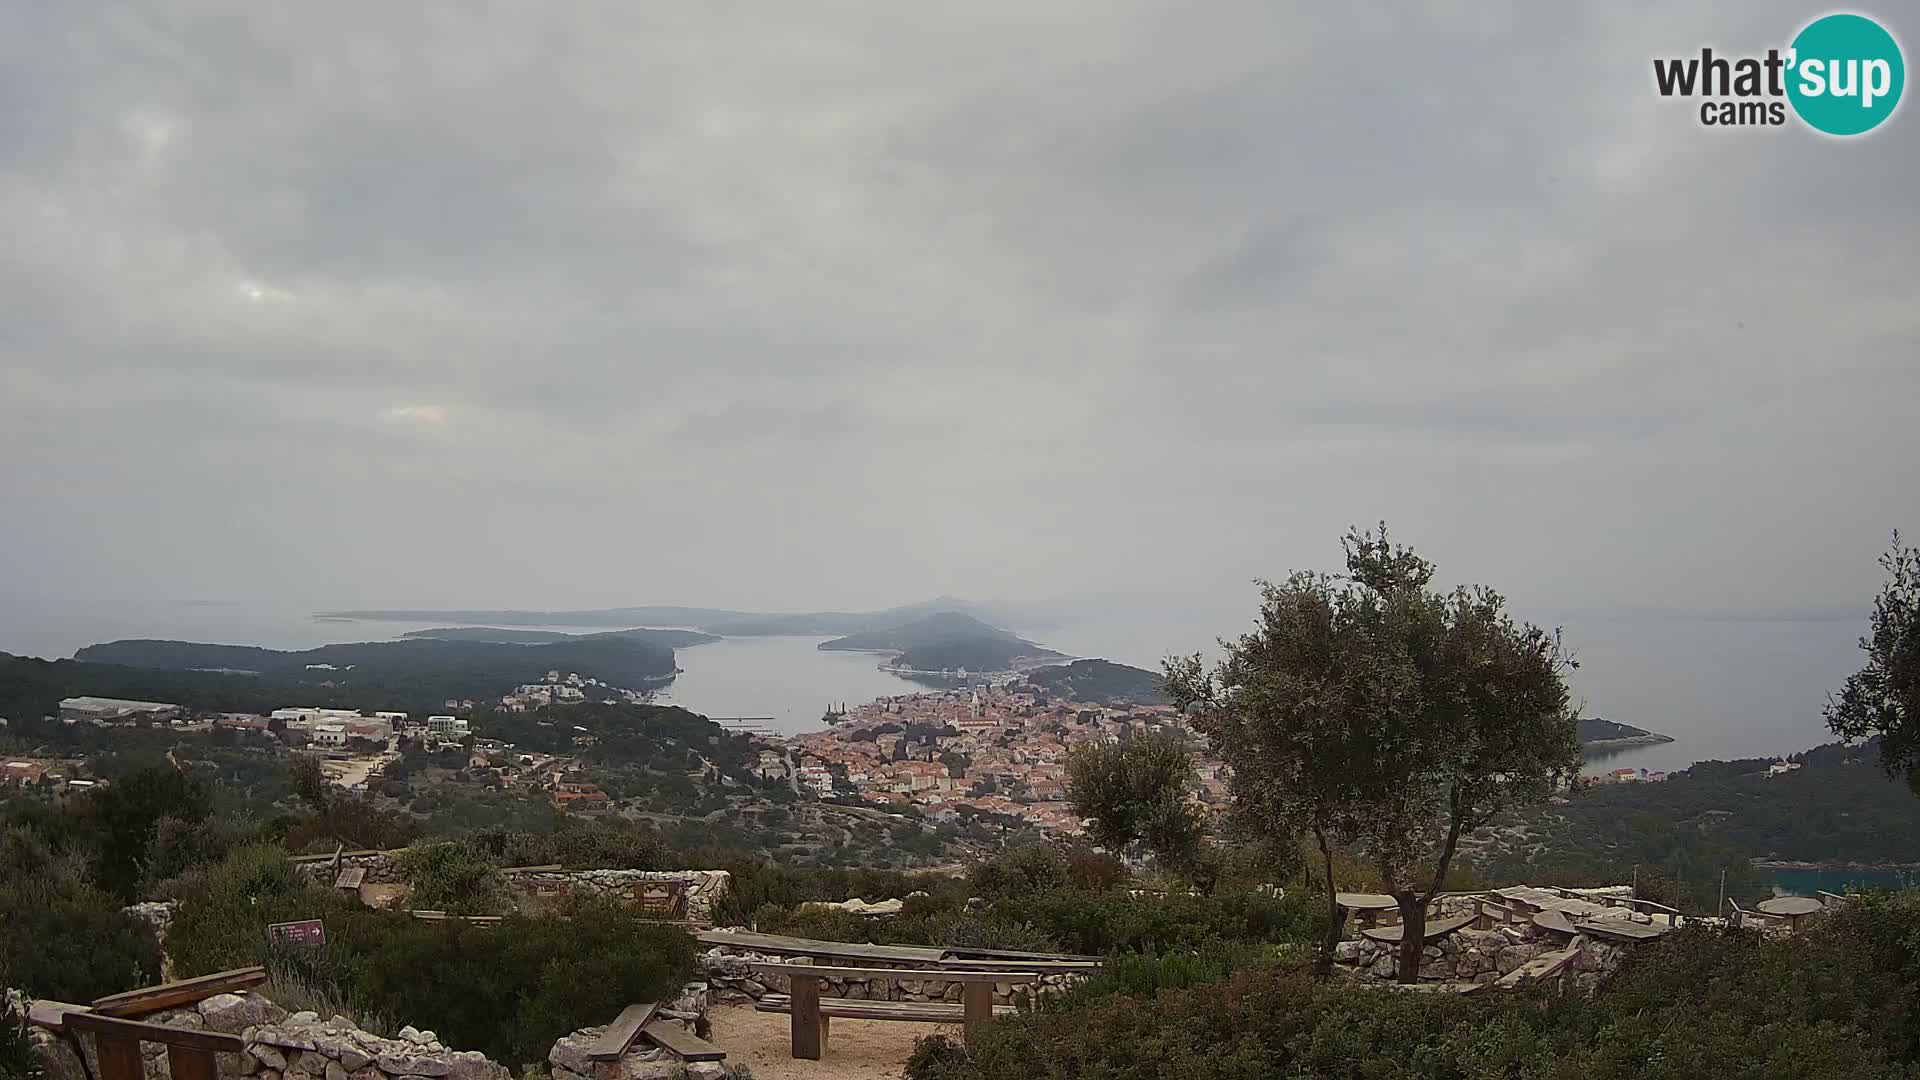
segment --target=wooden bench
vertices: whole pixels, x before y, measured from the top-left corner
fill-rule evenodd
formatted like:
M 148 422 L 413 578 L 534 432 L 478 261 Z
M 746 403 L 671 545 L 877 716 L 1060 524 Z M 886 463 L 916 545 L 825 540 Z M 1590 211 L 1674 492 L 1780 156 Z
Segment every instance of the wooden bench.
M 244 1053 L 245 1041 L 234 1035 L 141 1022 L 128 1017 L 146 1015 L 261 984 L 267 980 L 266 970 L 254 966 L 97 998 L 91 1005 L 73 1005 L 47 1000 L 35 1001 L 29 1010 L 29 1023 L 53 1032 L 93 1034 L 97 1055 L 99 1080 L 144 1080 L 141 1042 L 166 1045 L 169 1073 L 176 1080 L 218 1080 L 216 1053 Z
M 790 994 L 765 996 L 754 1006 L 761 1012 L 785 1012 L 791 1015 L 792 1057 L 820 1061 L 827 1047 L 830 1017 L 946 1023 L 962 1022 L 970 1038 L 981 1024 L 995 1016 L 993 990 L 996 983 L 1033 983 L 1042 977 L 1037 971 L 969 970 L 946 968 L 865 968 L 761 962 L 750 965 L 756 972 L 787 977 Z M 822 981 L 830 978 L 957 982 L 962 984 L 962 1001 L 958 1006 L 944 1002 L 900 1002 L 826 998 L 821 997 Z
M 637 1039 L 644 1038 L 684 1061 L 723 1061 L 727 1055 L 724 1050 L 688 1032 L 675 1021 L 654 1019 L 658 1007 L 656 1003 L 643 1003 L 627 1007 L 607 1028 L 587 1055 L 589 1060 L 599 1062 L 615 1062 L 625 1055 Z

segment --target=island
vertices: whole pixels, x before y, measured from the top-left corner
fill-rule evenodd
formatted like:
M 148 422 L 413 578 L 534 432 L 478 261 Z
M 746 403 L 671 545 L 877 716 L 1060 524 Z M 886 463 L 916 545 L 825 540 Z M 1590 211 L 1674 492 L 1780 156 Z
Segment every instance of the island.
M 648 639 L 613 634 L 583 636 L 542 644 L 419 638 L 399 641 L 333 644 L 295 652 L 250 646 L 147 639 L 120 640 L 87 646 L 75 653 L 76 662 L 179 672 L 217 673 L 254 678 L 289 687 L 406 695 L 409 700 L 500 697 L 518 685 L 539 682 L 550 671 L 577 673 L 615 691 L 639 692 L 671 681 L 677 672 L 673 649 Z
M 648 628 L 637 628 L 582 634 L 546 630 L 514 629 L 475 626 L 435 628 L 404 632 L 401 637 L 456 641 L 474 641 L 513 644 L 543 644 L 604 638 L 621 638 L 647 642 L 672 649 L 691 647 L 722 640 L 721 636 L 695 630 Z
M 1159 673 L 1101 659 L 1080 659 L 1067 664 L 1041 667 L 1026 673 L 1024 680 L 1035 692 L 1049 697 L 1103 705 L 1169 705 L 1163 677 Z
M 959 670 L 974 674 L 1005 674 L 1065 659 L 1064 655 L 960 612 L 943 611 L 884 628 L 849 635 L 820 643 L 820 650 L 874 652 L 888 656 L 887 670 L 905 673 L 938 674 Z
M 961 599 L 943 597 L 872 612 L 760 612 L 667 605 L 565 610 L 473 609 L 367 609 L 321 612 L 313 618 L 328 620 L 434 622 L 482 627 L 574 626 L 649 627 L 680 627 L 725 636 L 844 635 L 886 629 L 935 613 L 957 612 L 981 619 L 1007 621 L 999 614 Z
M 1578 739 L 1583 749 L 1617 749 L 1635 746 L 1664 744 L 1675 741 L 1672 737 L 1621 723 L 1594 717 L 1579 719 Z

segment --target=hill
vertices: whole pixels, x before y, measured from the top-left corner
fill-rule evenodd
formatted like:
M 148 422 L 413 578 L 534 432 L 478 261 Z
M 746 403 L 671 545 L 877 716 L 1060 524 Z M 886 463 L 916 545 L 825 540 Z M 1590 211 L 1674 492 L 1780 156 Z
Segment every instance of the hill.
M 979 605 L 953 598 L 945 597 L 873 612 L 760 612 L 663 605 L 577 610 L 517 610 L 369 609 L 318 613 L 321 618 L 378 621 L 440 622 L 494 626 L 617 626 L 684 627 L 724 636 L 843 635 L 887 628 L 934 612 L 962 612 L 1003 622 L 1000 616 Z
M 1582 718 L 1579 722 L 1578 738 L 1583 747 L 1618 747 L 1667 743 L 1675 741 L 1669 736 L 1650 732 L 1644 729 L 1599 718 Z
M 488 642 L 512 644 L 551 644 L 561 642 L 612 637 L 646 642 L 673 649 L 690 647 L 721 640 L 720 636 L 692 630 L 672 629 L 637 628 L 590 634 L 575 634 L 557 631 L 482 627 L 448 627 L 411 631 L 402 634 L 401 638 Z
M 1164 688 L 1164 679 L 1158 673 L 1100 659 L 1083 659 L 1064 665 L 1050 665 L 1034 669 L 1026 674 L 1025 681 L 1038 690 L 1052 696 L 1098 704 L 1165 704 L 1169 701 Z
M 615 686 L 636 689 L 670 680 L 675 672 L 673 649 L 652 642 L 615 635 L 597 635 L 544 644 L 522 645 L 483 641 L 412 640 L 329 645 L 307 650 L 285 651 L 258 647 L 143 639 L 123 640 L 89 646 L 76 652 L 76 661 L 168 670 L 253 674 L 311 686 L 372 688 L 383 687 L 446 697 L 493 697 L 525 682 L 538 681 L 548 670 L 573 671 Z
M 1728 871 L 1731 896 L 1755 860 L 1872 865 L 1920 863 L 1920 800 L 1902 783 L 1890 781 L 1878 765 L 1877 747 L 1828 744 L 1795 756 L 1801 767 L 1775 775 L 1771 759 L 1699 762 L 1663 781 L 1596 785 L 1531 811 L 1507 815 L 1461 843 L 1462 856 L 1482 874 L 1495 880 L 1546 880 L 1555 873 L 1583 874 L 1590 879 L 1630 880 L 1636 867 L 1657 869 L 1670 879 L 1687 883 L 1699 910 L 1713 910 L 1720 871 Z
M 821 643 L 819 649 L 833 651 L 868 651 L 893 655 L 891 667 L 919 671 L 966 670 L 970 672 L 991 672 L 1012 670 L 1026 663 L 1064 656 L 961 612 L 940 612 L 882 629 L 858 633 Z

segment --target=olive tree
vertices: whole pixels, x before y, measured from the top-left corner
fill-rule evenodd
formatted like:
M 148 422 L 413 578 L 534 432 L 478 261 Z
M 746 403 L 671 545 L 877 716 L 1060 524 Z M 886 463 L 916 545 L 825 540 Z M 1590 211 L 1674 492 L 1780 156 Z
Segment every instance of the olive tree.
M 1858 641 L 1868 658 L 1866 666 L 1848 678 L 1840 695 L 1829 701 L 1825 714 L 1831 731 L 1844 738 L 1856 739 L 1879 735 L 1881 760 L 1889 775 L 1905 774 L 1910 785 L 1920 794 L 1920 549 L 1902 546 L 1897 531 L 1880 563 L 1889 575 L 1870 615 L 1870 633 Z
M 1169 867 L 1186 873 L 1196 868 L 1207 828 L 1203 812 L 1191 802 L 1188 791 L 1195 775 L 1190 754 L 1177 737 L 1161 734 L 1129 737 L 1113 745 L 1089 746 L 1076 751 L 1068 762 L 1068 794 L 1075 813 L 1092 821 L 1091 839 L 1118 855 L 1137 842 Z
M 1579 768 L 1577 724 L 1565 678 L 1569 662 L 1555 633 L 1512 620 L 1499 593 L 1476 585 L 1443 592 L 1432 589 L 1433 566 L 1407 548 L 1392 545 L 1383 524 L 1376 532 L 1351 531 L 1345 539 L 1346 575 L 1295 574 L 1280 585 L 1262 583 L 1262 608 L 1256 628 L 1236 641 L 1222 641 L 1227 656 L 1208 671 L 1196 657 L 1168 663 L 1168 688 L 1230 767 L 1237 811 L 1247 818 L 1313 836 L 1327 868 L 1330 925 L 1323 970 L 1339 930 L 1332 875 L 1333 851 L 1344 847 L 1373 865 L 1398 907 L 1403 925 L 1397 972 L 1403 983 L 1418 979 L 1427 909 L 1450 869 L 1462 837 L 1509 807 L 1543 800 Z

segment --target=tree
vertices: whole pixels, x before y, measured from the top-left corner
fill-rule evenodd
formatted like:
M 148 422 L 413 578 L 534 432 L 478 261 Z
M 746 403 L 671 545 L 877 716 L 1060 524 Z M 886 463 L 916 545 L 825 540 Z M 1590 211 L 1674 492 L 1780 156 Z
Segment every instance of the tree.
M 115 781 L 98 788 L 89 796 L 87 811 L 99 834 L 99 885 L 125 899 L 133 899 L 160 822 L 171 818 L 177 826 L 192 829 L 202 826 L 211 814 L 211 797 L 206 785 L 169 764 L 158 763 L 134 770 Z
M 1068 762 L 1069 799 L 1076 813 L 1093 821 L 1091 836 L 1096 843 L 1118 854 L 1137 843 L 1169 866 L 1184 871 L 1193 869 L 1205 837 L 1205 817 L 1187 796 L 1194 769 L 1189 752 L 1176 736 L 1164 735 L 1130 737 L 1113 746 L 1095 745 L 1076 751 Z
M 1859 640 L 1859 647 L 1869 655 L 1866 666 L 1848 678 L 1838 698 L 1830 698 L 1825 713 L 1831 731 L 1848 740 L 1879 735 L 1881 762 L 1891 777 L 1905 772 L 1910 786 L 1920 794 L 1920 549 L 1901 546 L 1899 532 L 1894 532 L 1889 550 L 1879 560 L 1889 576 L 1870 615 L 1870 633 Z
M 1340 929 L 1333 894 L 1333 848 L 1349 847 L 1375 867 L 1399 908 L 1404 928 L 1397 973 L 1403 983 L 1418 980 L 1427 905 L 1446 878 L 1461 837 L 1509 806 L 1544 800 L 1580 763 L 1575 714 L 1564 679 L 1568 661 L 1556 634 L 1511 620 L 1501 595 L 1477 585 L 1442 593 L 1429 588 L 1434 568 L 1410 550 L 1390 543 L 1384 524 L 1373 532 L 1350 531 L 1345 540 L 1347 575 L 1296 574 L 1279 586 L 1263 582 L 1260 624 L 1236 642 L 1223 642 L 1228 655 L 1209 673 L 1197 657 L 1168 663 L 1168 690 L 1232 768 L 1236 811 L 1252 821 L 1313 834 L 1326 868 L 1330 923 L 1322 970 Z

